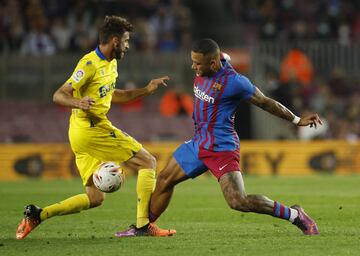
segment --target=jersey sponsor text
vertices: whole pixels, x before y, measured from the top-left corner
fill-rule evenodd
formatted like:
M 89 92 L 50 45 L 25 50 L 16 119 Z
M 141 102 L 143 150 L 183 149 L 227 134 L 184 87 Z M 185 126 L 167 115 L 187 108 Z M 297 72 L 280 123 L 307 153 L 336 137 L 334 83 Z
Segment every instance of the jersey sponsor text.
M 212 103 L 210 104 L 214 104 L 214 99 L 215 98 L 211 97 L 203 91 L 199 89 L 195 84 L 194 87 L 194 91 L 195 97 L 196 97 L 201 100 L 207 102 Z

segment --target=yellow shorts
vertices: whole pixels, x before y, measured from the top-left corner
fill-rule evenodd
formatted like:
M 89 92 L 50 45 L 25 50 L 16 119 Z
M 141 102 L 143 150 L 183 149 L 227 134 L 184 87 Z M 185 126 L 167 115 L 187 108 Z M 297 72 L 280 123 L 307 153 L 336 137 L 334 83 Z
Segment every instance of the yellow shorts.
M 89 180 L 96 169 L 102 162 L 111 161 L 119 164 L 128 160 L 129 159 L 142 148 L 142 145 L 132 137 L 118 129 L 111 131 L 96 127 L 89 128 L 69 128 L 69 138 L 71 146 L 76 158 L 76 164 L 80 173 L 84 186 L 92 183 Z

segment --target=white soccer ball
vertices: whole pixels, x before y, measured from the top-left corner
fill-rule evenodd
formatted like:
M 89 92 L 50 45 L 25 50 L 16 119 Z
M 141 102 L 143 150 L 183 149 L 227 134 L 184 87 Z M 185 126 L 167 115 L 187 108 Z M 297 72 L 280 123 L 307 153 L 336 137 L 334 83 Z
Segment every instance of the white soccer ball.
M 116 191 L 123 185 L 125 177 L 122 168 L 118 165 L 112 162 L 103 162 L 93 174 L 93 182 L 96 187 L 103 192 L 107 193 L 111 193 Z

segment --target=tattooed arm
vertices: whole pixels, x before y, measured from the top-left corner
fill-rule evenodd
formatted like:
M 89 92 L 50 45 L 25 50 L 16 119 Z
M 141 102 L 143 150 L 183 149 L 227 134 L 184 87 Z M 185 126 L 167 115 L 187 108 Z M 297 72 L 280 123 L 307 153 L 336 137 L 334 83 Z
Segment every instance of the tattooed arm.
M 321 120 L 317 114 L 312 114 L 302 117 L 297 121 L 295 120 L 299 118 L 294 114 L 287 108 L 277 101 L 266 96 L 257 88 L 252 97 L 248 100 L 253 104 L 274 115 L 291 122 L 295 121 L 298 126 L 306 126 L 310 125 L 310 127 L 314 126 L 316 128 L 318 124 L 322 124 Z

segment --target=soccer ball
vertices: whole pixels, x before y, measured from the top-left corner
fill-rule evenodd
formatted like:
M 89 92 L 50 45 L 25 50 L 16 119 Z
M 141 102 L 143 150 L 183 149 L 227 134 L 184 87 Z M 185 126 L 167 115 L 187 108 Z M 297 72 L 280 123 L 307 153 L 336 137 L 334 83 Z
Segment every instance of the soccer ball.
M 93 182 L 96 187 L 101 191 L 107 193 L 111 193 L 116 191 L 121 187 L 124 182 L 125 177 L 123 171 L 120 166 L 112 162 L 103 162 L 93 174 Z

